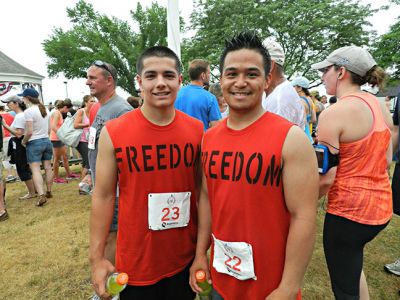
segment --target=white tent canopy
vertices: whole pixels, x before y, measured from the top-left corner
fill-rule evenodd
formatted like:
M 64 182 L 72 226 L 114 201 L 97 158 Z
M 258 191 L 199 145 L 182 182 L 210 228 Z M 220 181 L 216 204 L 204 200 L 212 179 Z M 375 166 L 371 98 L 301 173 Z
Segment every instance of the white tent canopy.
M 42 81 L 45 77 L 23 66 L 12 59 L 0 51 L 0 97 L 5 97 L 13 95 L 20 92 L 25 88 L 32 87 L 38 90 L 41 95 L 42 93 Z

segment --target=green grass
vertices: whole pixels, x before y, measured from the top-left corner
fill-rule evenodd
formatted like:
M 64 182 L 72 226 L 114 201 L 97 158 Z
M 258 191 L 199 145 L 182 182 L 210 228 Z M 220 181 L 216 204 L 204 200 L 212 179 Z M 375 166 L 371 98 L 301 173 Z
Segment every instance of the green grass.
M 54 185 L 54 198 L 49 200 L 48 204 L 41 208 L 34 207 L 36 199 L 24 200 L 18 200 L 19 196 L 24 195 L 26 191 L 23 183 L 13 183 L 7 185 L 7 206 L 11 219 L 0 223 L 0 299 L 88 299 L 92 293 L 88 260 L 88 225 L 90 206 L 90 196 L 78 196 L 78 181 L 74 180 L 67 184 Z M 383 269 L 384 264 L 395 260 L 400 254 L 400 218 L 395 216 L 386 229 L 366 247 L 364 268 L 369 286 L 371 299 L 387 300 L 399 299 L 398 294 L 400 287 L 400 278 L 386 273 Z M 333 299 L 322 247 L 322 227 L 324 211 L 320 207 L 318 215 L 317 241 L 311 263 L 308 268 L 305 279 L 303 290 L 303 299 Z

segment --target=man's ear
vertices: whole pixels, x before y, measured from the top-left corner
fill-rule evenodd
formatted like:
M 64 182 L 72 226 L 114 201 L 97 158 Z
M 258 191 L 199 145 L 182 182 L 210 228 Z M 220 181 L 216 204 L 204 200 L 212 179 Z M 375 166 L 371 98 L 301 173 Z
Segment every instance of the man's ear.
M 265 91 L 267 90 L 271 83 L 272 77 L 271 71 L 266 77 L 265 85 L 264 90 Z
M 183 79 L 182 73 L 181 75 L 180 73 L 178 77 L 179 83 L 179 85 L 182 85 Z
M 270 72 L 268 73 L 272 74 L 272 73 L 275 68 L 275 63 L 276 65 L 275 61 L 271 60 L 271 63 Z
M 138 83 L 141 90 L 142 90 L 142 80 L 140 75 L 138 75 L 140 74 L 136 75 L 136 80 Z

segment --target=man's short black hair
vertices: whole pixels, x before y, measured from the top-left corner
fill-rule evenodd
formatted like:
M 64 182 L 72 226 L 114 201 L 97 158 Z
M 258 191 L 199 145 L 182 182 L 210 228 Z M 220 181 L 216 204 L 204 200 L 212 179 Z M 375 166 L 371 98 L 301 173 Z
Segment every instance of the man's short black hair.
M 143 62 L 146 58 L 153 57 L 159 57 L 161 58 L 166 57 L 175 60 L 175 69 L 177 70 L 178 74 L 182 74 L 182 69 L 180 60 L 174 51 L 173 52 L 170 48 L 163 46 L 154 46 L 145 50 L 139 57 L 136 64 L 136 68 L 137 74 L 141 74 L 143 70 Z
M 259 53 L 263 57 L 265 76 L 269 74 L 271 66 L 271 59 L 268 50 L 263 46 L 262 42 L 255 32 L 245 31 L 238 34 L 228 41 L 227 39 L 225 42 L 225 48 L 221 56 L 220 61 L 220 74 L 222 74 L 224 66 L 225 59 L 228 53 L 231 52 L 243 49 L 247 49 L 255 51 Z

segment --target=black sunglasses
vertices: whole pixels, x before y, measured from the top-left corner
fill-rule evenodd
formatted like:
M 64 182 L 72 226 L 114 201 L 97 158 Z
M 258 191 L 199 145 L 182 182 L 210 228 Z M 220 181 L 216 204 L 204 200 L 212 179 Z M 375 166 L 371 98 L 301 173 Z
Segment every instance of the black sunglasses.
M 92 65 L 94 65 L 98 67 L 102 68 L 109 72 L 112 77 L 113 77 L 113 78 L 115 82 L 115 78 L 113 73 L 109 68 L 106 63 L 100 60 L 95 60 L 97 61 L 94 61 Z

